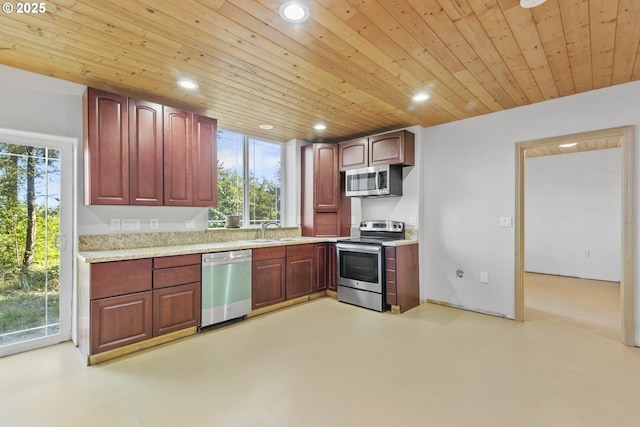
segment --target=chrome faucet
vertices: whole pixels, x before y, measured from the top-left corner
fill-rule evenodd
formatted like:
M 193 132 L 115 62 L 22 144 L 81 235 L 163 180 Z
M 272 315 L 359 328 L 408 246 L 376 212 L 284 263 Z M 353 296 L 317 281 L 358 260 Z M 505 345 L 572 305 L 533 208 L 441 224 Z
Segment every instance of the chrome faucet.
M 276 225 L 279 229 L 281 226 L 278 221 L 267 221 L 261 224 L 261 239 L 265 239 L 265 232 L 268 226 L 271 225 Z

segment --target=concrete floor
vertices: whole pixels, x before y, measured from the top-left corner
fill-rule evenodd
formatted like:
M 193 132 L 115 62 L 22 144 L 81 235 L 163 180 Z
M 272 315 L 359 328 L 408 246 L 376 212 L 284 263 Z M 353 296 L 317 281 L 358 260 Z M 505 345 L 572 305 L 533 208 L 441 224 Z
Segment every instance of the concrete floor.
M 640 413 L 637 408 L 640 379 L 640 348 L 625 347 L 615 339 L 573 320 L 528 307 L 526 322 L 522 323 L 427 303 L 401 315 L 383 314 L 347 305 L 327 298 L 283 310 L 92 367 L 83 366 L 78 352 L 70 342 L 0 359 L 0 423 L 3 427 L 24 426 L 116 426 L 120 427 L 257 426 L 267 427 L 412 426 L 618 426 L 640 426 Z

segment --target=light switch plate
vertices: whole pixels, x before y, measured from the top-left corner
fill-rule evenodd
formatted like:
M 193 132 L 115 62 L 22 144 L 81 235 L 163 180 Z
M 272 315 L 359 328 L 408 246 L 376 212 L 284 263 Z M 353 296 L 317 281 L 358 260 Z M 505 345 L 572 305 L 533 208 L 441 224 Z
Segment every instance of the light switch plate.
M 500 223 L 499 221 L 500 227 L 512 227 L 512 218 L 510 217 L 500 217 Z

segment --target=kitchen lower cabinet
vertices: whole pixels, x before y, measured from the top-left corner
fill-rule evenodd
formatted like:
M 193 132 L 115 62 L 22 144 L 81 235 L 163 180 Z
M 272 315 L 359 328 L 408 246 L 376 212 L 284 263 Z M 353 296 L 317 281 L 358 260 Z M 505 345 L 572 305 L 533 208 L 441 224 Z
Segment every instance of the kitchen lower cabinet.
M 201 301 L 200 282 L 158 289 L 153 291 L 153 336 L 157 336 L 199 325 L 200 321 L 201 307 Z
M 328 281 L 328 244 L 324 243 L 319 243 L 315 245 L 315 258 L 316 274 L 315 285 L 313 291 L 314 292 L 322 291 L 327 289 Z
M 286 268 L 286 300 L 308 295 L 314 292 L 316 279 L 315 244 L 305 244 L 303 245 L 293 245 L 287 247 Z
M 327 252 L 326 271 L 327 289 L 333 291 L 337 291 L 337 250 L 336 243 L 327 243 Z
M 404 312 L 419 305 L 419 268 L 418 243 L 413 244 L 403 245 L 393 247 L 385 247 L 385 274 L 386 303 L 391 306 L 392 311 L 399 312 Z
M 147 291 L 128 295 L 105 298 L 91 301 L 90 330 L 90 348 L 91 354 L 95 354 L 152 338 L 152 291 Z
M 253 310 L 281 302 L 285 301 L 286 260 L 285 262 L 286 253 L 285 246 L 277 247 L 260 248 L 252 250 L 252 308 Z

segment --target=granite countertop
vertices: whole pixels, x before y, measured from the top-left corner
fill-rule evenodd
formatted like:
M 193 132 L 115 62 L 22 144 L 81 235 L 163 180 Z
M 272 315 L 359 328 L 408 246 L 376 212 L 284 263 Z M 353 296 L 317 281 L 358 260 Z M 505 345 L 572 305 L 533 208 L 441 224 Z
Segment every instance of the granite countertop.
M 310 243 L 335 242 L 340 238 L 300 237 L 290 238 L 274 239 L 265 241 L 249 240 L 243 240 L 209 243 L 203 243 L 163 246 L 122 249 L 115 249 L 100 251 L 81 251 L 77 253 L 79 260 L 88 263 L 94 263 L 127 260 L 156 257 L 217 252 L 289 245 L 294 245 Z M 398 246 L 410 244 L 418 244 L 417 240 L 408 239 L 388 242 L 385 242 L 384 246 Z
M 157 257 L 214 252 L 249 249 L 288 245 L 304 244 L 308 243 L 335 242 L 337 238 L 298 237 L 292 238 L 275 239 L 265 241 L 249 240 L 242 240 L 211 243 L 204 243 L 164 246 L 144 247 L 140 248 L 120 249 L 116 249 L 100 251 L 81 251 L 77 253 L 79 260 L 89 263 L 94 263 Z

